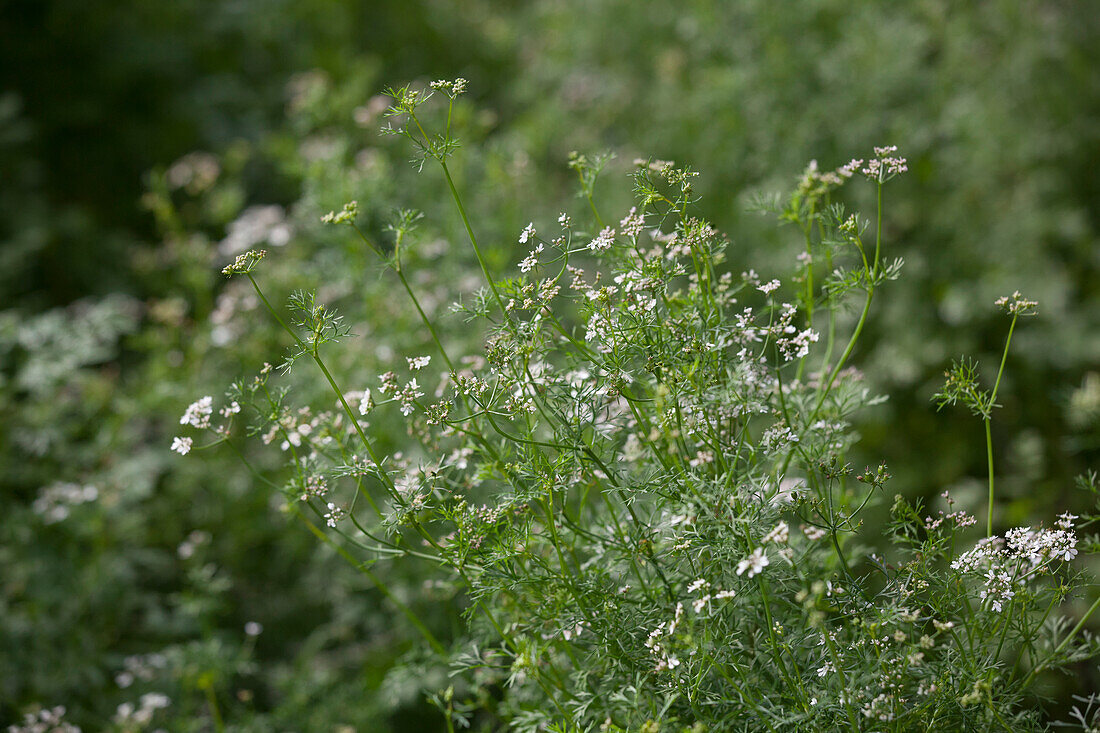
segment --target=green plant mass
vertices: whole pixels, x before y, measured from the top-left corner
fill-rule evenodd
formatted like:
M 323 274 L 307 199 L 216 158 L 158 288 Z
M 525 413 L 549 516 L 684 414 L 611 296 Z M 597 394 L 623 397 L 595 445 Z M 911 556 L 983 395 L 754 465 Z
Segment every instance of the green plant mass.
M 0 337 L 0 724 L 8 731 L 512 731 L 690 733 L 729 731 L 1092 731 L 1100 727 L 1100 549 L 1099 202 L 1095 188 L 1100 16 L 1075 6 L 839 3 L 694 2 L 677 9 L 618 2 L 153 4 L 130 0 L 89 11 L 66 1 L 6 7 L 0 99 Z

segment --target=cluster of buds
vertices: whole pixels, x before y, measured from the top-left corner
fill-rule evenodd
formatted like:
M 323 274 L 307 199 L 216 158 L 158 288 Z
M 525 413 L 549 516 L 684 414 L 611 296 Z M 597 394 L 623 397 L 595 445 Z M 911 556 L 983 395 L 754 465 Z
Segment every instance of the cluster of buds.
M 1024 298 L 1019 291 L 1015 291 L 1011 296 L 1002 296 L 995 301 L 996 305 L 1004 309 L 1008 313 L 1014 316 L 1027 316 L 1034 315 L 1037 311 L 1038 302 Z
M 266 255 L 266 250 L 249 250 L 237 256 L 234 262 L 221 270 L 223 274 L 229 276 L 236 274 L 249 274 L 255 267 Z

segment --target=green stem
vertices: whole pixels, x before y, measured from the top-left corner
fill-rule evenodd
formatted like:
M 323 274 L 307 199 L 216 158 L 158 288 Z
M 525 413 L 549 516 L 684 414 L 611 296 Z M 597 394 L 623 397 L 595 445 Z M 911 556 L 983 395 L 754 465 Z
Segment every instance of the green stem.
M 987 538 L 992 536 L 992 522 L 994 498 L 994 474 L 993 453 L 990 423 L 997 393 L 1004 370 L 1014 329 L 1018 316 L 1014 315 L 1010 325 L 997 376 L 987 404 L 984 418 L 987 453 L 989 489 L 988 496 Z
M 428 329 L 431 336 L 450 372 L 455 372 L 455 368 L 432 323 L 423 310 L 411 287 L 406 279 L 398 261 L 398 265 L 395 269 L 401 282 L 413 303 L 422 321 Z
M 224 733 L 225 727 L 213 688 L 213 684 L 207 680 L 203 680 L 200 684 L 203 690 L 209 706 L 216 733 Z
M 594 202 L 592 192 L 593 186 L 590 186 L 586 183 L 583 172 L 578 171 L 578 173 L 583 191 L 599 227 L 602 230 L 605 226 L 599 214 Z
M 989 416 L 983 420 L 984 424 L 987 452 L 988 474 L 988 497 L 987 520 L 987 537 L 992 537 L 993 533 L 994 484 L 994 472 L 993 453 L 991 433 L 991 422 Z
M 1014 315 L 1010 325 L 998 373 L 989 401 L 989 409 L 991 410 L 995 404 L 995 399 L 1003 373 L 1014 329 L 1018 316 Z
M 876 239 L 875 254 L 873 262 L 872 273 L 877 275 L 882 236 L 883 212 L 883 206 L 882 202 L 883 196 L 883 183 L 879 182 L 877 186 L 876 203 L 877 214 L 876 219 Z

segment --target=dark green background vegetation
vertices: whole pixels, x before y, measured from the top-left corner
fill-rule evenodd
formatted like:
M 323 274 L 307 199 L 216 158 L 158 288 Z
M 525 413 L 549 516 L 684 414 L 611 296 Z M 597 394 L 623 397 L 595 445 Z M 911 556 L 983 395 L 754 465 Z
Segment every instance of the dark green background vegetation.
M 172 730 L 210 730 L 209 687 L 226 721 L 242 730 L 420 730 L 442 725 L 422 694 L 447 686 L 446 665 L 420 657 L 412 634 L 376 592 L 289 518 L 228 450 L 180 459 L 166 450 L 186 404 L 277 358 L 285 342 L 256 311 L 239 314 L 249 326 L 225 349 L 210 318 L 230 286 L 218 273 L 226 227 L 250 205 L 283 205 L 296 234 L 270 265 L 277 292 L 320 285 L 368 338 L 348 342 L 339 360 L 362 382 L 387 366 L 375 342 L 388 341 L 398 354 L 423 344 L 413 318 L 390 297 L 390 283 L 344 235 L 318 229 L 318 216 L 358 197 L 368 231 L 382 237 L 385 218 L 395 206 L 417 206 L 427 214 L 419 265 L 424 284 L 467 271 L 466 255 L 427 246 L 459 236 L 435 175 L 415 176 L 403 148 L 376 134 L 382 119 L 355 120 L 384 85 L 464 76 L 472 89 L 460 112 L 460 176 L 499 273 L 522 257 L 514 238 L 528 219 L 548 223 L 565 204 L 576 210 L 568 151 L 617 153 L 599 197 L 610 212 L 627 203 L 626 168 L 635 156 L 672 159 L 700 170 L 701 212 L 732 237 L 731 268 L 783 273 L 799 250 L 799 235 L 748 209 L 755 193 L 785 191 L 812 157 L 832 168 L 881 144 L 897 144 L 911 171 L 888 191 L 887 255 L 906 259 L 904 275 L 883 297 L 855 360 L 889 400 L 860 424 L 865 462 L 888 461 L 897 492 L 930 497 L 949 487 L 963 505 L 981 506 L 985 465 L 980 425 L 961 412 L 936 413 L 929 401 L 950 358 L 965 353 L 993 369 L 1007 327 L 992 300 L 1017 289 L 1040 302 L 1040 315 L 1017 332 L 994 426 L 1002 498 L 999 525 L 1037 523 L 1078 502 L 1071 480 L 1100 457 L 1100 20 L 1093 3 L 919 0 L 902 4 L 837 0 L 644 3 L 609 0 L 322 2 L 316 0 L 42 1 L 0 2 L 0 569 L 0 723 L 35 705 L 65 704 L 87 731 L 104 727 L 118 704 L 153 689 L 173 697 L 161 725 Z M 415 565 L 384 569 L 391 581 L 446 636 L 461 639 L 460 599 L 432 600 Z M 100 498 L 49 525 L 32 507 L 41 489 L 60 480 L 95 484 Z M 174 190 L 163 173 L 173 161 L 196 149 L 217 155 L 221 175 L 201 191 Z M 165 655 L 158 677 L 121 690 L 114 680 L 129 655 Z M 277 477 L 280 458 L 257 448 L 254 460 Z M 242 629 L 252 619 L 266 627 L 253 646 Z M 197 531 L 194 555 L 182 557 L 178 547 Z M 399 450 L 402 428 L 394 421 L 390 446 Z

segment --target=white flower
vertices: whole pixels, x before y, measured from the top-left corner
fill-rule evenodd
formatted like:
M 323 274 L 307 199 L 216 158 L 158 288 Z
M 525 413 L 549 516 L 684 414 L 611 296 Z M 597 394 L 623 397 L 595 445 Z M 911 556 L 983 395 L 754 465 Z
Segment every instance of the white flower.
M 190 452 L 193 442 L 192 438 L 188 437 L 177 437 L 179 436 L 173 438 L 171 450 L 177 452 L 181 455 L 185 455 Z
M 737 574 L 742 575 L 747 570 L 750 578 L 762 572 L 763 568 L 769 565 L 770 561 L 762 547 L 757 547 L 751 554 L 739 562 L 737 568 Z
M 537 234 L 532 221 L 522 231 L 518 241 L 522 244 L 526 243 Z
M 263 630 L 262 624 L 254 621 L 250 621 L 245 624 L 244 630 L 247 636 L 255 637 L 261 634 Z
M 425 394 L 421 391 L 417 381 L 414 377 L 406 385 L 399 394 L 398 397 L 401 404 L 401 412 L 406 417 L 411 414 L 415 406 L 414 401 Z
M 694 581 L 689 585 L 687 589 L 689 593 L 693 593 L 698 590 L 702 588 L 709 587 L 710 583 L 704 579 L 701 578 Z
M 766 294 L 769 294 L 774 291 L 780 287 L 780 282 L 778 279 L 774 279 L 760 286 L 757 289 Z
M 1019 291 L 1015 291 L 1012 296 L 1002 296 L 995 301 L 995 304 L 1005 309 L 1009 314 L 1026 316 L 1035 314 L 1038 305 L 1037 301 L 1033 301 L 1023 297 Z
M 194 427 L 199 428 L 205 428 L 210 426 L 210 417 L 213 411 L 211 396 L 205 396 L 190 405 L 180 419 L 180 424 L 183 425 L 189 424 Z
M 605 227 L 599 234 L 599 235 L 588 244 L 588 248 L 593 251 L 604 251 L 609 249 L 614 242 L 615 232 L 611 227 Z
M 343 518 L 345 511 L 330 501 L 327 505 L 328 512 L 324 516 L 327 525 L 332 528 L 336 527 L 339 520 Z
M 1074 520 L 1078 518 L 1076 515 L 1067 512 L 1060 515 L 1057 524 L 1059 528 L 1067 530 L 1073 527 Z
M 786 522 L 780 521 L 763 539 L 764 543 L 772 542 L 784 544 L 789 540 L 789 527 Z
M 636 213 L 636 207 L 632 207 L 626 216 L 620 222 L 623 235 L 632 238 L 637 237 L 641 232 L 644 224 L 644 220 L 642 215 Z
M 522 273 L 526 273 L 532 270 L 538 265 L 539 259 L 539 254 L 545 249 L 541 241 L 520 263 L 519 267 Z
M 420 356 L 411 358 L 406 357 L 410 370 L 419 370 L 428 366 L 431 360 L 431 356 Z

